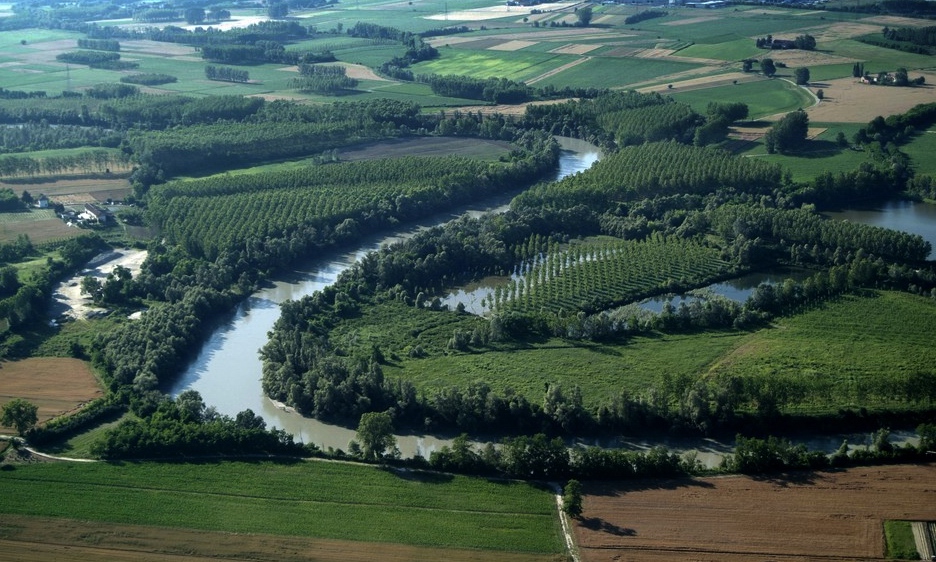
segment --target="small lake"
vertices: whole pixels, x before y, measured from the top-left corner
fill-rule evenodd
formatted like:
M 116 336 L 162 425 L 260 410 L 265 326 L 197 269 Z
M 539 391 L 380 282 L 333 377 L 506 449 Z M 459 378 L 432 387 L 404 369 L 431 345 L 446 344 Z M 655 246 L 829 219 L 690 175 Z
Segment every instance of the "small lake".
M 684 302 L 688 304 L 695 300 L 701 299 L 705 293 L 722 296 L 740 303 L 744 303 L 759 285 L 763 283 L 774 285 L 782 284 L 788 278 L 798 281 L 802 281 L 816 272 L 806 269 L 798 268 L 780 268 L 767 272 L 754 272 L 732 279 L 712 284 L 693 293 L 676 295 L 661 295 L 644 300 L 639 303 L 641 308 L 656 313 L 661 313 L 666 302 L 671 302 L 674 307 L 678 307 Z
M 870 207 L 824 213 L 828 217 L 840 220 L 846 220 L 920 235 L 936 249 L 936 204 L 903 200 L 892 200 Z M 933 260 L 936 256 L 936 252 L 931 252 L 927 259 Z

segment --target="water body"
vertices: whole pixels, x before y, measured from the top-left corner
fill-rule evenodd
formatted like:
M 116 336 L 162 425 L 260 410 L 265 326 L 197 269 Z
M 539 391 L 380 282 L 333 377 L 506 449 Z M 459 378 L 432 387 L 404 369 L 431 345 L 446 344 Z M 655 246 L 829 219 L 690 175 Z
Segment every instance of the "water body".
M 248 408 L 265 419 L 269 427 L 277 427 L 292 433 L 298 441 L 344 450 L 354 435 L 354 430 L 325 423 L 301 416 L 266 397 L 261 388 L 262 364 L 257 351 L 267 342 L 267 336 L 280 314 L 279 304 L 287 300 L 295 300 L 318 291 L 335 282 L 339 274 L 369 252 L 388 244 L 408 238 L 421 230 L 442 224 L 466 213 L 474 217 L 489 212 L 504 212 L 515 193 L 491 198 L 452 212 L 443 213 L 396 231 L 366 238 L 352 251 L 330 252 L 276 278 L 269 287 L 258 291 L 241 303 L 229 318 L 221 323 L 203 347 L 200 353 L 168 391 L 174 396 L 185 390 L 197 390 L 207 404 L 222 414 L 233 416 Z M 599 157 L 599 151 L 595 146 L 580 140 L 560 138 L 562 150 L 555 180 L 588 169 Z M 422 455 L 428 457 L 429 453 L 447 442 L 428 435 L 400 435 L 397 441 L 403 456 Z
M 684 302 L 688 305 L 695 300 L 704 299 L 704 294 L 708 293 L 725 297 L 743 304 L 759 285 L 763 283 L 775 285 L 783 283 L 788 278 L 800 281 L 814 274 L 814 271 L 798 268 L 779 268 L 766 272 L 756 272 L 710 285 L 699 290 L 698 294 L 662 295 L 646 299 L 640 303 L 640 307 L 655 313 L 661 313 L 667 301 L 677 308 Z
M 831 218 L 886 228 L 920 235 L 936 249 L 936 204 L 903 200 L 891 200 L 872 207 L 825 213 Z M 927 259 L 936 259 L 936 252 L 931 252 Z

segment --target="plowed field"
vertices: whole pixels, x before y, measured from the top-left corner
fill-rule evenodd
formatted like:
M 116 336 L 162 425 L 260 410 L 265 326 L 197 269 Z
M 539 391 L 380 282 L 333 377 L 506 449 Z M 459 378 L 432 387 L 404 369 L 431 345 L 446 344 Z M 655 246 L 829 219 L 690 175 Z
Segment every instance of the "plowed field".
M 576 524 L 575 530 L 583 561 L 718 561 L 723 562 L 773 560 L 779 561 L 884 560 L 883 521 L 887 519 L 936 520 L 936 464 L 918 466 L 893 466 L 849 469 L 841 472 L 794 474 L 788 478 L 758 479 L 743 476 L 657 481 L 651 480 L 586 486 L 583 519 Z
M 54 561 L 63 562 L 86 562 L 104 560 L 115 562 L 172 561 L 218 561 L 239 560 L 290 562 L 362 562 L 376 560 L 391 562 L 444 561 L 463 562 L 502 561 L 508 562 L 549 562 L 557 558 L 530 554 L 420 547 L 392 544 L 359 542 L 251 534 L 221 533 L 135 525 L 120 525 L 51 518 L 4 515 L 0 525 L 0 558 L 25 562 Z
M 18 361 L 0 363 L 0 404 L 4 404 L 14 398 L 23 398 L 37 405 L 39 423 L 72 410 L 84 403 L 104 395 L 103 391 L 86 362 L 69 358 L 31 358 Z

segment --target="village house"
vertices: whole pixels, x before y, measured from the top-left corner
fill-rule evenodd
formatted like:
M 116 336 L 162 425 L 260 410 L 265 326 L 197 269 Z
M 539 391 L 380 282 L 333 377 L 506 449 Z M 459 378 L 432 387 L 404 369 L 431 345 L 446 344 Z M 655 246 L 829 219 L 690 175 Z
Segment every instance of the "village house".
M 104 224 L 108 222 L 110 215 L 108 211 L 93 204 L 85 204 L 83 212 L 79 214 L 79 219 L 89 222 L 94 222 Z

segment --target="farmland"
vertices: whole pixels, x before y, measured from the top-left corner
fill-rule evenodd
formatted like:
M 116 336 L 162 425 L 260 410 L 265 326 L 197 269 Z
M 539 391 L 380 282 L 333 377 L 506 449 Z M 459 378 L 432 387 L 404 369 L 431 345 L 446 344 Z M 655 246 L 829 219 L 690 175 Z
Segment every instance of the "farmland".
M 92 373 L 87 363 L 76 359 L 64 358 L 33 358 L 16 361 L 7 361 L 0 364 L 0 402 L 4 403 L 13 398 L 23 398 L 32 402 L 38 406 L 38 418 L 40 423 L 74 410 L 83 404 L 103 395 L 100 384 Z
M 927 520 L 934 519 L 932 480 L 936 475 L 933 464 L 918 466 L 858 468 L 838 472 L 792 474 L 769 478 L 732 477 L 597 484 L 587 485 L 583 516 L 575 528 L 582 559 L 586 562 L 613 560 L 656 561 L 696 560 L 729 562 L 758 559 L 809 561 L 835 559 L 885 560 L 883 521 L 890 519 Z
M 215 533 L 258 534 L 256 548 L 270 548 L 270 534 L 309 548 L 318 539 L 329 541 L 364 541 L 351 549 L 375 548 L 380 542 L 404 546 L 455 549 L 482 549 L 490 555 L 518 553 L 518 560 L 547 559 L 559 553 L 561 548 L 553 494 L 529 484 L 390 470 L 336 463 L 298 461 L 290 463 L 217 463 L 183 464 L 137 463 L 119 465 L 43 463 L 17 466 L 0 480 L 0 490 L 9 500 L 3 509 L 5 515 L 75 519 L 94 522 L 106 545 L 109 526 L 159 526 L 183 540 L 189 530 Z M 146 534 L 147 528 L 136 528 L 136 532 Z

